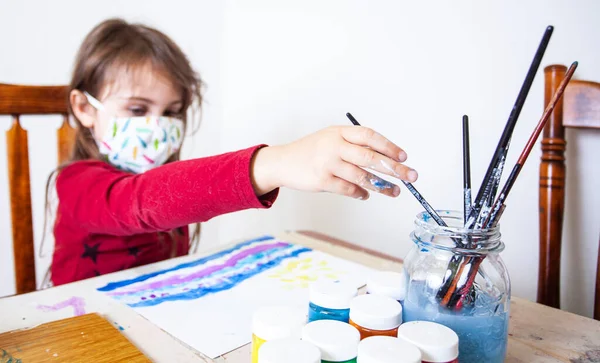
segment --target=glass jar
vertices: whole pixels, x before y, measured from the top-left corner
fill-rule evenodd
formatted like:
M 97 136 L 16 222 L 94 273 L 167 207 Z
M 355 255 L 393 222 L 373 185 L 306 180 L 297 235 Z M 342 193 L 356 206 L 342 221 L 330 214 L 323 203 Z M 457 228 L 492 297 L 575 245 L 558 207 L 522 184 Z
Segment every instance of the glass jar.
M 448 226 L 439 226 L 426 211 L 418 214 L 411 237 L 415 244 L 404 260 L 404 268 L 406 283 L 403 304 L 403 321 L 430 321 L 439 323 L 448 327 L 455 331 L 459 337 L 459 359 L 461 363 L 479 362 L 502 363 L 506 355 L 508 333 L 510 294 L 510 282 L 507 270 L 499 254 L 504 248 L 498 226 L 492 228 L 472 230 L 464 229 L 462 212 L 454 211 L 437 211 Z

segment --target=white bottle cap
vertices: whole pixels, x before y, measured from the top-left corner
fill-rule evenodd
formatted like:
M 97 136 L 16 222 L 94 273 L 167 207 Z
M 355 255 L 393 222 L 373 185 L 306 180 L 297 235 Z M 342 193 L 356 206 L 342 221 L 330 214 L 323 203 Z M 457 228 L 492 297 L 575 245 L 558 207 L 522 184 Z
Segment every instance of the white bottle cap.
M 336 282 L 330 281 L 324 281 L 320 280 L 310 285 L 310 302 L 319 306 L 332 309 L 349 309 L 351 300 L 356 296 L 357 296 L 358 290 L 354 285 L 347 282 L 340 281 Z
M 459 353 L 458 350 L 459 340 L 457 335 L 454 331 L 447 327 L 437 323 L 424 321 L 413 321 L 402 324 L 398 331 L 398 338 L 405 341 L 413 344 L 421 350 L 422 354 L 422 360 L 430 362 L 448 362 L 457 358 Z
M 321 354 L 319 349 L 311 343 L 304 341 L 292 339 L 279 339 L 265 342 L 259 349 L 258 354 L 258 363 L 321 363 Z
M 252 331 L 254 335 L 266 341 L 276 339 L 280 339 L 291 338 L 300 339 L 302 335 L 302 329 L 307 321 L 307 312 L 303 309 L 287 306 L 269 306 L 258 309 L 253 315 L 252 322 Z
M 363 339 L 358 346 L 358 363 L 421 363 L 421 351 L 414 345 L 394 337 L 384 336 L 373 336 Z
M 307 324 L 303 330 L 302 339 L 313 344 L 319 348 L 321 352 L 321 359 L 325 361 L 330 361 L 337 362 L 344 361 L 356 358 L 358 347 L 360 340 L 360 334 L 356 328 L 348 324 L 339 321 L 331 320 L 319 320 Z
M 360 326 L 372 330 L 389 330 L 397 328 L 402 322 L 402 307 L 399 302 L 387 296 L 367 294 L 355 297 L 351 303 L 350 310 L 350 320 Z
M 387 296 L 399 301 L 403 301 L 405 293 L 405 281 L 404 274 L 390 271 L 377 271 L 371 275 L 367 281 L 367 290 L 369 294 L 375 294 Z

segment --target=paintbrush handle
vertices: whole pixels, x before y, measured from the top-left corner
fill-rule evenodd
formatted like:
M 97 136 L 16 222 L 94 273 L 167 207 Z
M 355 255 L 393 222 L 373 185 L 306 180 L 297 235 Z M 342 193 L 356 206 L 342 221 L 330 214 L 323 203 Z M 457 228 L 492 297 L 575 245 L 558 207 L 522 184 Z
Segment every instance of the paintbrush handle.
M 469 119 L 467 115 L 463 115 L 463 190 L 464 203 L 463 218 L 465 224 L 471 208 L 471 181 L 470 158 L 470 151 L 469 128 Z
M 478 216 L 482 208 L 489 198 L 493 188 L 493 182 L 492 177 L 498 172 L 498 168 L 502 159 L 506 157 L 511 136 L 536 74 L 548 44 L 553 31 L 553 26 L 548 26 L 539 45 L 514 105 L 495 151 L 493 158 L 489 165 L 482 183 L 477 195 L 469 216 L 469 220 L 473 223 Z
M 496 225 L 499 219 L 498 213 L 503 205 L 517 178 L 533 147 L 563 94 L 575 71 L 578 65 L 578 62 L 573 62 L 569 68 L 543 113 L 541 118 L 526 144 L 520 156 L 504 186 L 498 198 L 495 202 L 489 215 L 483 225 L 484 227 Z
M 424 208 L 431 216 L 438 225 L 443 226 L 448 226 L 445 222 L 439 215 L 435 210 L 424 198 L 410 182 L 402 181 L 407 188 L 411 193 Z
M 347 118 L 351 121 L 352 124 L 356 126 L 360 126 L 360 123 L 356 120 L 352 114 L 348 112 L 349 113 L 346 113 Z

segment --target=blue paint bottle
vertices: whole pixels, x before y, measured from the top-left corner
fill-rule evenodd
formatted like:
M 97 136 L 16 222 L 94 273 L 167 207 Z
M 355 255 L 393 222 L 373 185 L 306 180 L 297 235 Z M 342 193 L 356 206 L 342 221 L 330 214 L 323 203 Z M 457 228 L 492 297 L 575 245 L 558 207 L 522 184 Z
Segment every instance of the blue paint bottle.
M 357 288 L 352 284 L 341 281 L 336 282 L 330 281 L 318 281 L 310 286 L 310 297 L 308 318 L 309 322 L 320 320 L 334 320 L 348 323 L 349 317 L 350 302 L 357 294 Z

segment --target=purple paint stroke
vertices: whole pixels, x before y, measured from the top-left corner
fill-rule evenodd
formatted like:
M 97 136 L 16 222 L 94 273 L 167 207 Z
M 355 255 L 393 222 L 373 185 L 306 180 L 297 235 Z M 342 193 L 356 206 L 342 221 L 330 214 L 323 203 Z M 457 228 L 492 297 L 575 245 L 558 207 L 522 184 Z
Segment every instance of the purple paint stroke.
M 135 293 L 146 290 L 156 290 L 165 287 L 189 282 L 201 278 L 205 277 L 213 273 L 228 267 L 234 267 L 237 262 L 249 256 L 275 248 L 290 247 L 289 243 L 279 242 L 272 244 L 263 244 L 244 250 L 221 264 L 211 266 L 191 274 L 182 276 L 180 275 L 173 276 L 164 280 L 153 282 L 138 286 L 132 289 L 110 292 L 106 295 L 113 296 L 120 296 Z
M 46 312 L 52 312 L 63 309 L 69 306 L 72 306 L 74 310 L 74 316 L 79 316 L 85 314 L 85 300 L 80 297 L 74 296 L 66 300 L 49 306 L 47 305 L 38 305 L 36 309 Z

